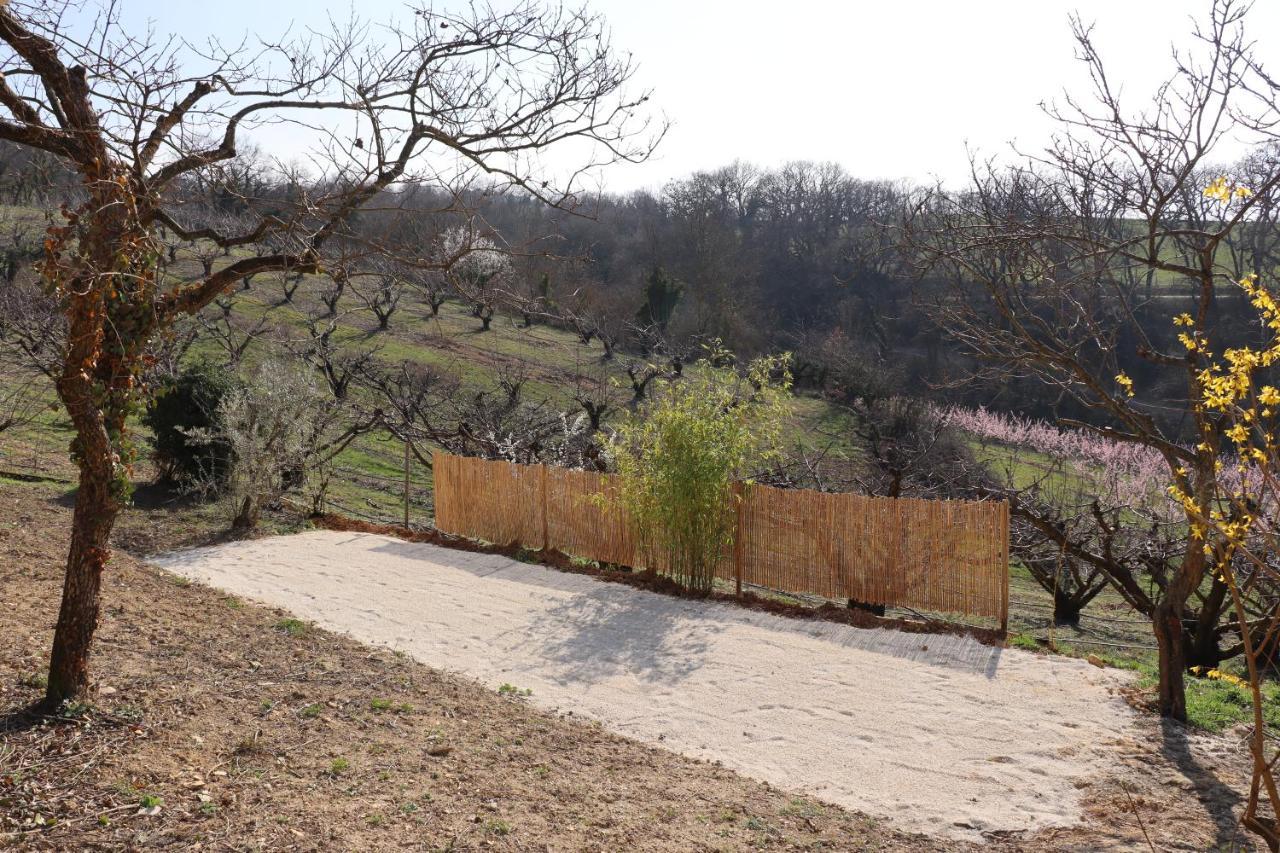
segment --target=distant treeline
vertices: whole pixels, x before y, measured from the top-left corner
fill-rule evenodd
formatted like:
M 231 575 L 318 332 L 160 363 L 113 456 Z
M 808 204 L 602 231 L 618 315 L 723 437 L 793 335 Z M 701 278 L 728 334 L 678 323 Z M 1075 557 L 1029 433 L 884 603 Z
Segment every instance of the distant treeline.
M 1091 417 L 1041 383 L 1006 375 L 990 382 L 950 336 L 936 309 L 955 294 L 955 285 L 923 266 L 904 238 L 904 225 L 931 203 L 931 188 L 900 182 L 858 179 L 836 164 L 799 161 L 768 169 L 740 162 L 670 182 L 658 192 L 642 191 L 582 199 L 576 216 L 513 191 L 499 194 L 469 187 L 451 196 L 439 192 L 385 193 L 352 220 L 352 245 L 396 231 L 397 242 L 422 245 L 425 255 L 447 230 L 459 228 L 460 208 L 480 241 L 510 251 L 513 271 L 503 307 L 532 321 L 572 327 L 584 337 L 640 353 L 655 349 L 688 352 L 713 339 L 742 356 L 787 348 L 793 352 L 797 385 L 846 400 L 905 393 L 963 405 L 983 405 L 1040 417 Z M 1107 282 L 1094 297 L 1137 318 L 1116 343 L 1116 358 L 1159 413 L 1162 396 L 1179 392 L 1162 386 L 1137 351 L 1142 344 L 1177 349 L 1176 330 L 1169 320 L 1193 294 L 1177 275 L 1127 274 L 1112 260 Z M 322 199 L 329 186 L 282 170 L 260 154 L 237 160 L 234 168 L 200 175 L 175 188 L 207 217 L 210 208 L 224 214 L 229 232 L 244 214 L 291 206 L 304 194 Z M 54 160 L 0 144 L 0 202 L 37 207 L 66 196 L 74 181 Z M 1236 228 L 1216 261 L 1226 276 L 1275 271 L 1278 239 L 1274 205 L 1266 202 L 1255 219 Z M 1216 324 L 1230 335 L 1247 335 L 1235 296 L 1218 300 Z M 1236 175 L 1268 169 L 1276 154 L 1268 149 L 1231 168 Z M 1190 198 L 1178 214 L 1193 220 L 1200 209 Z M 1175 259 L 1182 249 L 1173 243 L 1162 249 Z M 419 217 L 400 216 L 406 207 L 422 211 Z M 1124 228 L 1123 210 L 1109 214 Z

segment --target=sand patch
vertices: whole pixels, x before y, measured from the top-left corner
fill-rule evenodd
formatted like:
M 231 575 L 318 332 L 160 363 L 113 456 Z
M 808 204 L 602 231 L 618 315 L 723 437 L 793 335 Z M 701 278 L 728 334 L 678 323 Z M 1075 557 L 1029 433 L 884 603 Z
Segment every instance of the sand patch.
M 616 732 L 725 765 L 747 775 L 888 819 L 898 828 L 972 839 L 989 830 L 1033 830 L 1080 820 L 1078 783 L 1103 774 L 1116 746 L 1133 740 L 1135 715 L 1113 692 L 1125 676 L 1080 662 L 984 646 L 968 638 L 909 634 L 787 619 L 719 604 L 681 600 L 510 560 L 374 535 L 324 531 L 195 549 L 150 560 L 178 574 L 275 606 L 363 641 L 399 648 L 426 664 L 472 676 L 493 688 L 505 683 L 531 690 L 530 702 L 594 719 Z

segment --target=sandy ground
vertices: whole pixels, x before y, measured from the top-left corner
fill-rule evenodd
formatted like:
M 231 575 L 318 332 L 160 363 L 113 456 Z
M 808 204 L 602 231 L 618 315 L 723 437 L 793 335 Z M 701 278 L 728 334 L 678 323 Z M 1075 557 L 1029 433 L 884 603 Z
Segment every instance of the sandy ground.
M 374 535 L 323 531 L 205 548 L 152 558 L 169 571 L 275 606 L 363 641 L 398 648 L 427 664 L 469 675 L 494 688 L 506 683 L 530 691 L 534 704 L 597 720 L 613 731 L 724 765 L 767 782 L 889 819 L 898 828 L 979 840 L 983 831 L 1037 829 L 1080 820 L 1079 784 L 1098 776 L 1135 734 L 1135 714 L 1113 693 L 1125 676 L 1081 662 L 987 647 L 966 638 L 862 630 L 828 623 L 802 622 L 710 603 L 681 600 L 490 555 L 456 551 Z

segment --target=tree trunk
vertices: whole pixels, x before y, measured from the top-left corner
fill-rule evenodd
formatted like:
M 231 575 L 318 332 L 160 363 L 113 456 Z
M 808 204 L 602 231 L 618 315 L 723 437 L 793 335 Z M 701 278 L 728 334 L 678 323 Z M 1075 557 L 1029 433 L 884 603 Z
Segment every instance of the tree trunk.
M 72 532 L 59 617 L 55 631 L 43 711 L 54 712 L 65 702 L 75 700 L 85 695 L 89 687 L 89 656 L 99 613 L 99 595 L 102 574 L 110 555 L 109 536 L 119 509 L 118 501 L 113 497 L 110 471 L 102 472 L 85 463 L 81 471 L 73 519 Z
M 1188 639 L 1189 654 L 1188 665 L 1216 668 L 1223 658 L 1216 629 L 1226 605 L 1226 598 L 1229 591 L 1226 583 L 1215 575 L 1209 593 L 1200 609 L 1200 613 L 1193 627 L 1193 634 Z
M 1166 601 L 1158 606 L 1153 614 L 1153 627 L 1158 649 L 1159 687 L 1159 711 L 1162 716 L 1183 722 L 1187 721 L 1184 674 L 1187 663 L 1183 628 L 1180 614 Z
M 240 533 L 255 529 L 259 520 L 259 505 L 252 495 L 246 495 L 233 522 L 233 529 Z
M 1079 624 L 1082 606 L 1074 597 L 1060 590 L 1055 590 L 1053 594 L 1053 617 L 1055 625 L 1065 625 L 1077 628 Z
M 1205 630 L 1198 626 L 1194 634 L 1186 638 L 1187 654 L 1187 666 L 1202 666 L 1210 669 L 1217 668 L 1224 658 L 1219 642 L 1218 633 L 1211 627 Z

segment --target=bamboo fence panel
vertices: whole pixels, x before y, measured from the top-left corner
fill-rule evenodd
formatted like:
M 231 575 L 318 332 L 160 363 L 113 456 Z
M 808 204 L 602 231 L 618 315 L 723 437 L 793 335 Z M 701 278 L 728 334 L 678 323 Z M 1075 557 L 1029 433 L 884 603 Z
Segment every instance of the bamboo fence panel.
M 503 545 L 517 543 L 531 547 L 539 547 L 543 537 L 542 467 L 463 457 L 438 452 L 433 455 L 437 528 L 448 532 Z
M 607 563 L 636 566 L 640 559 L 626 513 L 615 504 L 613 478 L 599 473 L 544 466 L 547 475 L 546 508 L 548 533 L 547 546 L 568 553 Z
M 737 539 L 718 566 L 716 575 L 723 579 L 796 594 L 994 618 L 1007 625 L 1009 508 L 1004 502 L 946 501 L 879 497 L 752 485 L 735 487 L 743 502 L 737 512 Z M 498 543 L 555 549 L 587 559 L 637 567 L 646 563 L 624 512 L 611 500 L 614 476 L 538 465 L 525 466 L 438 454 L 434 456 L 436 524 L 440 530 Z M 665 561 L 657 554 L 653 561 L 660 572 Z

